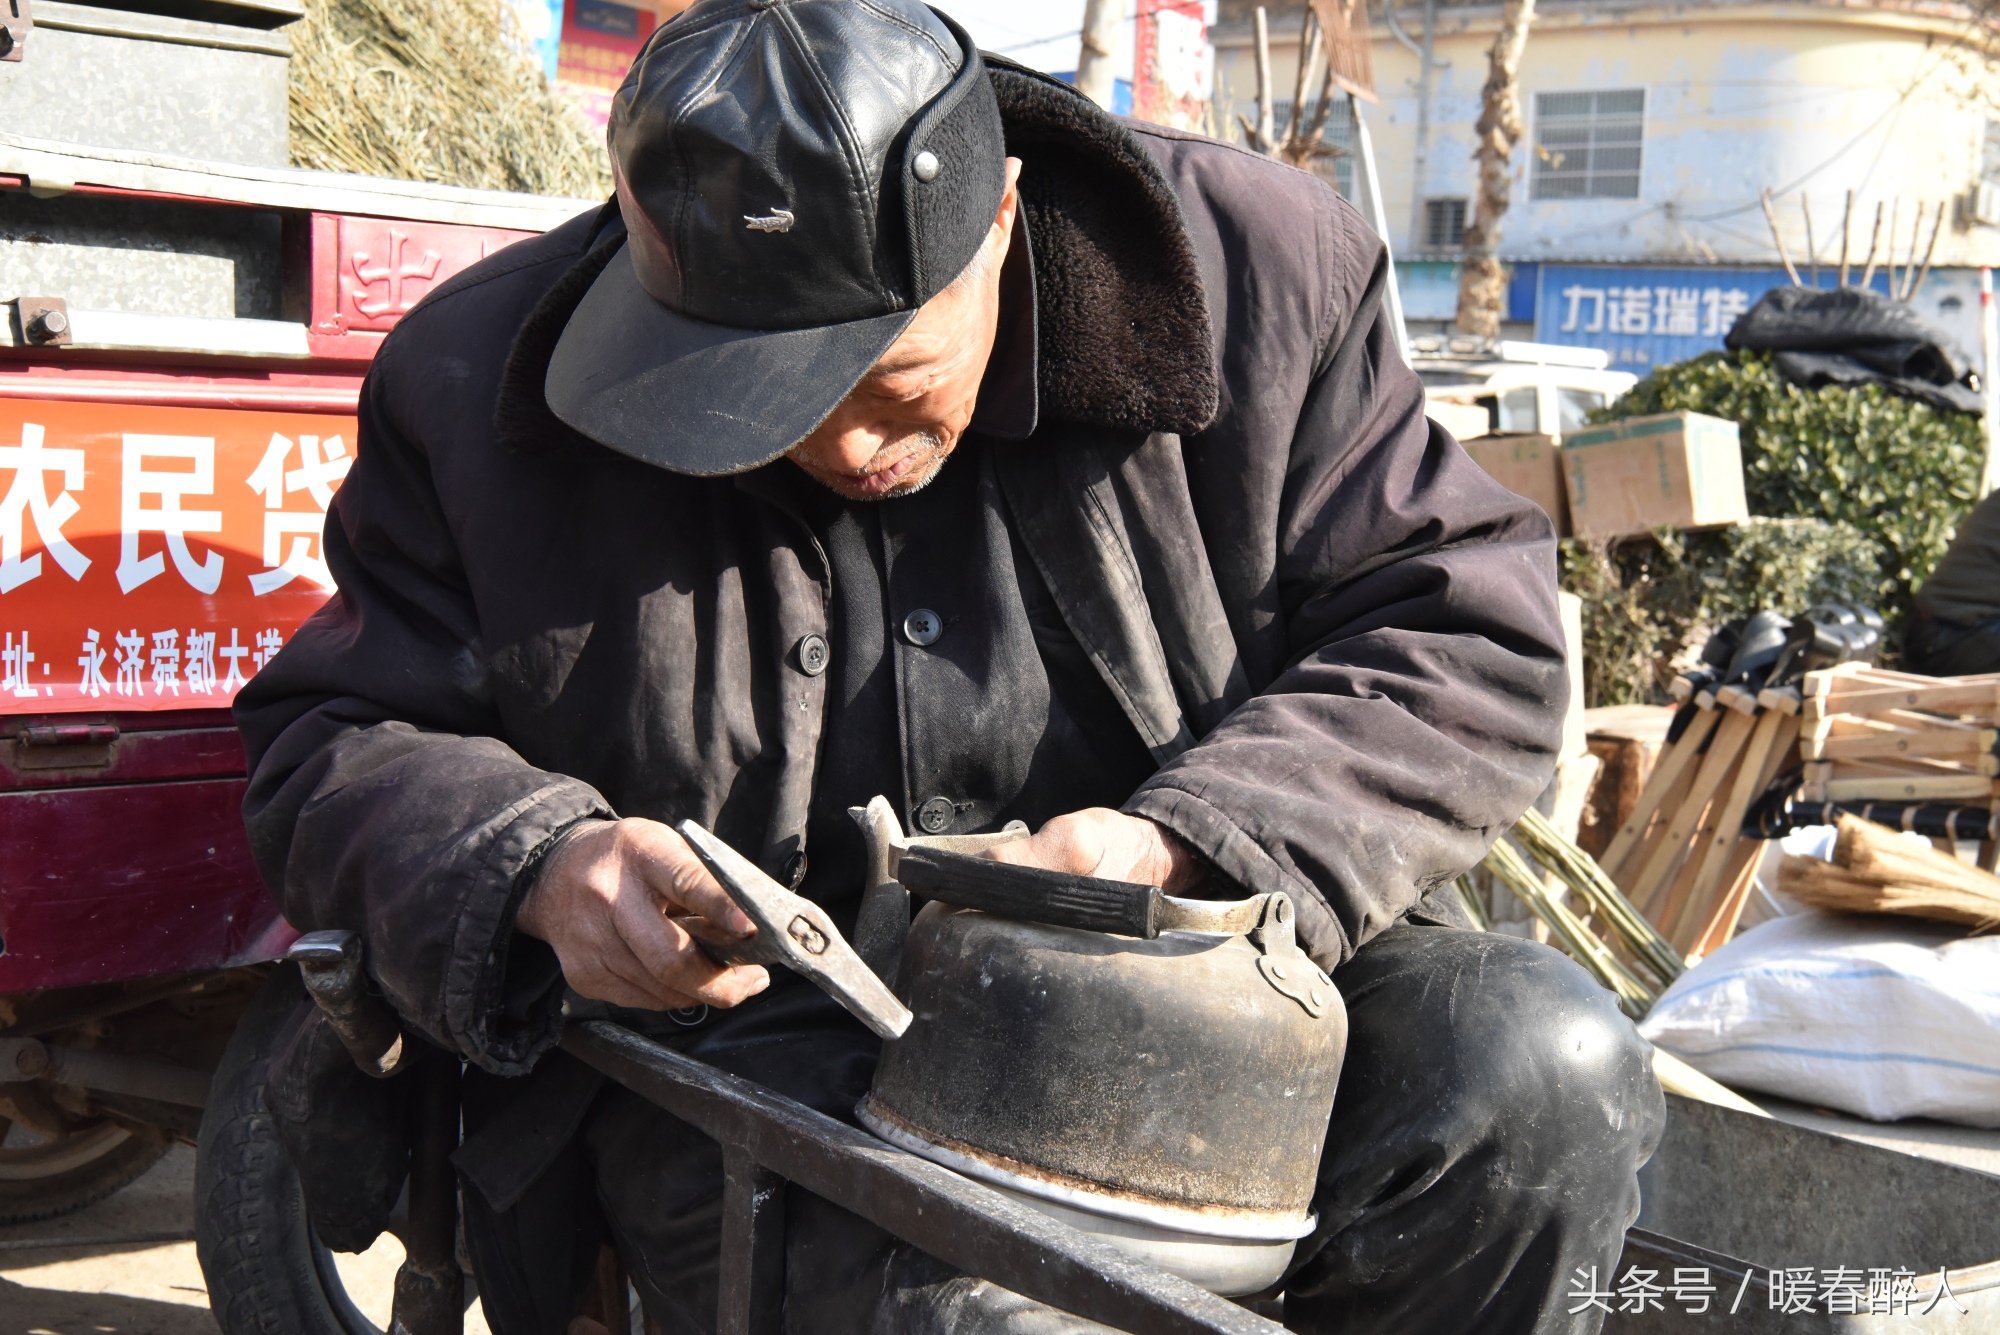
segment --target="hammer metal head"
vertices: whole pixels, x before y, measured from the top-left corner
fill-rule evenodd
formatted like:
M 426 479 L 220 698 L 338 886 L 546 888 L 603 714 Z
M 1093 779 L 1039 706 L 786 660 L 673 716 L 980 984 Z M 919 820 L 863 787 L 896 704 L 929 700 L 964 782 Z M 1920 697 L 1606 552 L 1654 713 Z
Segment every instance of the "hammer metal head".
M 712 875 L 757 927 L 756 937 L 726 955 L 742 962 L 780 963 L 810 979 L 884 1039 L 897 1039 L 910 1026 L 912 1015 L 857 954 L 818 905 L 788 890 L 699 824 L 685 820 L 675 827 Z
M 349 930 L 327 930 L 305 933 L 295 940 L 286 952 L 286 959 L 304 966 L 328 967 L 351 963 L 358 966 L 361 960 L 362 946 L 360 933 Z

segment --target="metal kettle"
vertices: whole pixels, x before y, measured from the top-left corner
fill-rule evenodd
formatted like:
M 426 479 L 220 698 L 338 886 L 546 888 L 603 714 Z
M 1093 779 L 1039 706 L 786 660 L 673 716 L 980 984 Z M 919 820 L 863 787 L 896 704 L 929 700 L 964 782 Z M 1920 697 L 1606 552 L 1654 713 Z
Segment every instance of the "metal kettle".
M 869 838 L 873 871 L 856 930 L 856 947 L 880 970 L 900 943 L 895 989 L 914 1015 L 906 1031 L 887 1045 L 859 1119 L 884 1140 L 967 1174 L 1220 1294 L 1253 1294 L 1276 1281 L 1314 1221 L 1309 1204 L 1346 1042 L 1346 1013 L 1332 982 L 1296 945 L 1293 903 L 1280 893 L 1227 902 L 1174 899 L 1151 887 L 1017 867 L 971 855 L 1026 831 L 949 839 L 905 839 L 886 800 L 853 812 Z M 911 923 L 910 890 L 932 899 Z

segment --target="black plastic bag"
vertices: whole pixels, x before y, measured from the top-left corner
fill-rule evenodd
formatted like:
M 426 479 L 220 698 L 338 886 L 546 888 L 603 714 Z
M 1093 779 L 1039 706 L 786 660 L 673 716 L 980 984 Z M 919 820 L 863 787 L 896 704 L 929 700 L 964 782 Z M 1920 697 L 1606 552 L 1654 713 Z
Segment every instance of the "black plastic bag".
M 1983 404 L 1969 357 L 1947 332 L 1904 304 L 1856 287 L 1829 290 L 1782 286 L 1768 292 L 1734 324 L 1724 341 L 1730 350 L 1772 351 L 1774 364 L 1789 381 L 1809 390 L 1832 384 L 1847 386 L 1870 383 L 1941 409 L 1978 414 Z

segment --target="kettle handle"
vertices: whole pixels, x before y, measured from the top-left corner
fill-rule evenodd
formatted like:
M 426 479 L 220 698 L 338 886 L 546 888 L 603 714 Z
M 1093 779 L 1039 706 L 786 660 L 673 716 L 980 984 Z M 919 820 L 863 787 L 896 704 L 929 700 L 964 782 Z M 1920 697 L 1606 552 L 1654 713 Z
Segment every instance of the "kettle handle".
M 899 879 L 909 890 L 952 905 L 1045 924 L 1151 939 L 1157 937 L 1163 891 L 1158 887 L 1017 865 L 930 848 L 911 847 L 901 855 Z

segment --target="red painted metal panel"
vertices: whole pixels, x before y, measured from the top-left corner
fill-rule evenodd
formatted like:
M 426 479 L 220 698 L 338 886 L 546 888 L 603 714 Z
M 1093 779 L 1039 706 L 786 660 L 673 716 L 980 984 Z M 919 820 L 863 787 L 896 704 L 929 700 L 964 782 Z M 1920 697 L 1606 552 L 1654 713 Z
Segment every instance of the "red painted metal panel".
M 0 399 L 29 398 L 52 402 L 352 415 L 356 411 L 361 380 L 360 375 L 301 378 L 303 383 L 294 384 L 188 376 L 167 378 L 136 376 L 122 378 L 116 369 L 93 367 L 91 375 L 51 373 L 57 368 L 30 366 L 20 373 L 0 369 Z
M 0 472 L 6 479 L 0 516 L 0 704 L 22 712 L 92 712 L 225 705 L 330 594 L 334 581 L 319 552 L 320 535 L 334 491 L 352 463 L 356 422 L 352 417 L 82 404 L 11 398 L 0 402 Z
M 241 825 L 242 778 L 96 787 L 0 794 L 0 993 L 122 980 L 224 965 L 245 959 L 253 945 L 269 942 L 281 916 L 254 869 Z
M 0 733 L 0 792 L 8 791 L 168 781 L 200 777 L 244 777 L 246 762 L 240 736 L 233 726 L 165 731 L 117 731 L 113 725 L 103 729 L 115 734 L 110 741 L 79 740 L 78 744 L 64 745 L 62 735 L 36 745 L 22 739 L 18 728 L 10 738 Z M 88 726 L 76 716 L 65 716 L 60 724 L 43 725 L 51 730 Z
M 536 234 L 503 229 L 316 213 L 311 216 L 311 346 L 316 357 L 362 360 L 372 357 L 384 334 L 435 287 L 497 250 Z
M 309 216 L 309 362 L 266 364 L 25 351 L 0 355 L 0 403 L 16 404 L 0 417 L 33 413 L 39 445 L 90 453 L 75 479 L 61 478 L 76 507 L 51 499 L 36 514 L 75 542 L 56 550 L 23 536 L 6 569 L 7 597 L 8 704 L 29 710 L 0 718 L 0 993 L 117 981 L 273 958 L 294 936 L 256 874 L 240 819 L 245 757 L 226 710 L 180 708 L 157 687 L 65 699 L 52 670 L 74 654 L 87 675 L 95 636 L 44 661 L 77 627 L 38 628 L 31 652 L 26 596 L 63 576 L 62 612 L 136 627 L 140 584 L 172 585 L 164 570 L 148 576 L 126 553 L 128 524 L 95 523 L 89 513 L 121 479 L 94 466 L 120 438 L 201 446 L 192 480 L 169 478 L 204 518 L 180 529 L 201 536 L 174 568 L 181 575 L 211 554 L 222 557 L 231 585 L 204 576 L 200 601 L 145 629 L 147 653 L 184 630 L 191 639 L 220 615 L 235 577 L 259 575 L 258 605 L 303 591 L 306 578 L 273 585 L 270 514 L 282 520 L 278 553 L 307 574 L 315 574 L 308 531 L 291 532 L 292 494 L 317 478 L 309 449 L 290 467 L 308 435 L 321 450 L 321 483 L 333 485 L 324 438 L 338 431 L 353 445 L 353 420 L 276 419 L 276 413 L 353 414 L 363 372 L 389 329 L 424 296 L 458 272 L 532 232 L 317 213 Z M 238 540 L 220 527 L 235 510 L 247 511 L 255 540 Z M 261 463 L 253 482 L 240 464 L 265 462 L 281 439 L 289 446 L 274 479 Z M 130 566 L 118 591 L 83 587 L 83 579 Z M 223 703 L 228 688 L 204 680 L 203 702 Z M 19 454 L 27 434 L 0 432 Z M 222 458 L 239 445 L 256 447 L 240 461 Z M 42 558 L 34 575 L 21 564 L 32 554 Z M 201 467 L 213 451 L 214 486 Z M 171 414 L 174 408 L 236 411 Z

